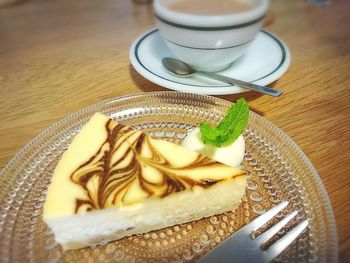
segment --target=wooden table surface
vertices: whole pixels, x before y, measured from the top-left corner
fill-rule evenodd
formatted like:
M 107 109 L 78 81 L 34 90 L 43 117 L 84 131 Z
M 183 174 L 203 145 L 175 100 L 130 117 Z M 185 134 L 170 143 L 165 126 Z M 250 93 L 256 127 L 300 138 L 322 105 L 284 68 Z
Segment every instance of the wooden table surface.
M 130 0 L 106 0 L 102 1 L 84 0 L 59 0 L 55 1 L 41 0 L 27 0 L 14 5 L 0 8 L 0 168 L 4 167 L 11 157 L 36 135 L 66 115 L 105 99 L 138 92 L 158 91 L 167 90 L 146 80 L 135 71 L 129 62 L 128 53 L 131 42 L 141 33 L 155 25 L 151 5 L 136 5 Z M 285 93 L 282 97 L 276 98 L 249 93 L 220 97 L 234 102 L 238 97 L 244 96 L 252 109 L 270 120 L 285 131 L 304 151 L 318 170 L 330 197 L 336 217 L 340 248 L 340 258 L 344 263 L 350 259 L 350 206 L 347 202 L 350 197 L 350 77 L 350 18 L 349 14 L 350 2 L 346 0 L 334 0 L 330 6 L 311 6 L 305 0 L 285 1 L 274 0 L 271 4 L 270 12 L 265 27 L 279 36 L 288 44 L 292 55 L 292 62 L 288 71 L 272 85 L 279 88 Z

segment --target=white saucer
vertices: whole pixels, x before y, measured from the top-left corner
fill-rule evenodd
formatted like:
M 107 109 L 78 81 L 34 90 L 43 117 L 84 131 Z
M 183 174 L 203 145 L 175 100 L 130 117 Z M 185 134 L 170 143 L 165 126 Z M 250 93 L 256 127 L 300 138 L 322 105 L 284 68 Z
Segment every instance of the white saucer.
M 246 90 L 241 88 L 203 77 L 195 74 L 188 77 L 178 77 L 168 72 L 162 65 L 162 58 L 167 57 L 175 57 L 167 47 L 161 37 L 158 29 L 152 29 L 142 35 L 133 42 L 129 54 L 131 63 L 138 73 L 152 82 L 169 89 L 185 92 L 215 95 L 221 95 L 245 92 Z M 265 30 L 261 30 L 245 55 L 244 55 L 233 63 L 230 67 L 220 72 L 220 74 L 231 77 L 262 85 L 267 85 L 273 82 L 283 75 L 287 69 L 290 63 L 290 53 L 285 43 L 273 34 Z

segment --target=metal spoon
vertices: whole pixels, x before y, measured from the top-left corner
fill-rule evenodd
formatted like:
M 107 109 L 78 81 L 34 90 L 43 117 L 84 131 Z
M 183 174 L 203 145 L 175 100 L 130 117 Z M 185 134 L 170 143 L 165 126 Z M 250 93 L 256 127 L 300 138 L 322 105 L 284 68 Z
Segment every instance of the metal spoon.
M 279 90 L 267 87 L 254 84 L 239 80 L 228 77 L 215 73 L 195 70 L 189 65 L 184 62 L 174 58 L 166 57 L 161 60 L 165 68 L 172 73 L 184 77 L 189 76 L 195 73 L 197 73 L 206 77 L 224 82 L 233 85 L 237 85 L 244 88 L 255 91 L 273 96 L 279 96 L 283 93 Z

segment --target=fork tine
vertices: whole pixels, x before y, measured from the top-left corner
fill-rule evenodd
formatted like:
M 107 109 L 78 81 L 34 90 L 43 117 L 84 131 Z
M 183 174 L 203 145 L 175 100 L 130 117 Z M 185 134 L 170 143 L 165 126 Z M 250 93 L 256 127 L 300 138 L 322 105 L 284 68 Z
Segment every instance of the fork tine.
M 265 251 L 265 255 L 266 255 L 268 260 L 270 261 L 276 257 L 290 245 L 303 231 L 308 225 L 309 221 L 308 220 L 304 220 L 290 231 Z
M 268 240 L 272 237 L 281 229 L 293 218 L 297 215 L 298 212 L 296 210 L 285 217 L 266 231 L 258 236 L 255 240 L 256 242 L 259 246 Z
M 288 201 L 284 201 L 272 208 L 266 212 L 255 219 L 245 227 L 247 231 L 251 233 L 251 232 L 255 231 L 265 224 L 266 223 L 282 210 L 284 208 L 288 205 Z

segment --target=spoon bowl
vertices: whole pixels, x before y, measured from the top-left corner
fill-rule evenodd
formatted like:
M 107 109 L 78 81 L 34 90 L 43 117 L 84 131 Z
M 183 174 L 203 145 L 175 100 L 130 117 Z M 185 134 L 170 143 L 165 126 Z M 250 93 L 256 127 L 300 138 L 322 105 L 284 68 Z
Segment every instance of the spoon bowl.
M 185 77 L 193 74 L 196 72 L 191 66 L 184 62 L 174 58 L 167 57 L 162 59 L 162 63 L 167 70 L 171 73 L 177 75 Z

